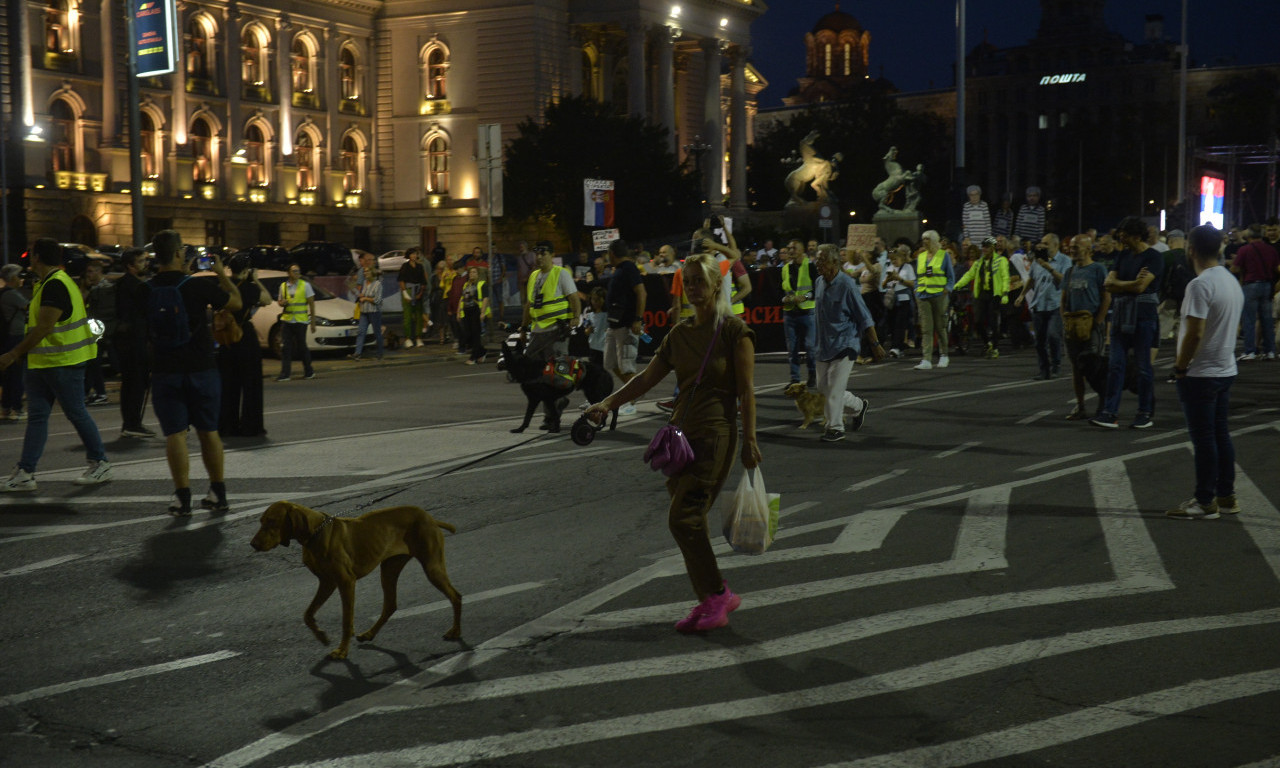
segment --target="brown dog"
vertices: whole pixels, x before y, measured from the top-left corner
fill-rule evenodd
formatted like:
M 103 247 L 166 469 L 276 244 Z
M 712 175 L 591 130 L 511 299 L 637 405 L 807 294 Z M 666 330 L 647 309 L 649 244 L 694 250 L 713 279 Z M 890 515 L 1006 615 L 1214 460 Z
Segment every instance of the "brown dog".
M 805 429 L 815 420 L 823 421 L 824 417 L 824 410 L 825 398 L 821 393 L 808 390 L 806 384 L 797 382 L 789 385 L 783 390 L 785 395 L 795 400 L 796 406 L 803 418 L 803 422 L 800 428 Z
M 451 584 L 446 570 L 442 528 L 455 533 L 455 526 L 435 520 L 421 508 L 404 506 L 373 510 L 357 518 L 336 518 L 287 501 L 278 501 L 269 506 L 260 519 L 260 527 L 250 543 L 255 550 L 264 552 L 297 539 L 303 546 L 303 563 L 318 577 L 319 585 L 316 594 L 304 613 L 304 622 L 322 644 L 329 644 L 328 635 L 317 626 L 315 614 L 337 588 L 340 593 L 343 615 L 341 644 L 328 655 L 333 659 L 346 659 L 354 629 L 355 586 L 357 581 L 380 565 L 383 603 L 381 615 L 371 628 L 357 637 L 361 641 L 371 641 L 395 611 L 397 581 L 402 568 L 414 557 L 421 563 L 429 581 L 448 598 L 453 608 L 453 626 L 443 637 L 448 640 L 460 639 L 461 597 Z

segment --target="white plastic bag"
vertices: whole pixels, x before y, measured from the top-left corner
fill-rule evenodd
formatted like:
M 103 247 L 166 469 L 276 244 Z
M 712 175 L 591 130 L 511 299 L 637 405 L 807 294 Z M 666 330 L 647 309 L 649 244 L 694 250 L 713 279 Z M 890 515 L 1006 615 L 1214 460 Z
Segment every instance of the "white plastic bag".
M 760 470 L 758 466 L 750 472 L 745 472 L 724 513 L 723 532 L 727 541 L 735 551 L 751 554 L 763 554 L 771 544 L 776 533 L 780 508 L 780 495 L 767 493 Z

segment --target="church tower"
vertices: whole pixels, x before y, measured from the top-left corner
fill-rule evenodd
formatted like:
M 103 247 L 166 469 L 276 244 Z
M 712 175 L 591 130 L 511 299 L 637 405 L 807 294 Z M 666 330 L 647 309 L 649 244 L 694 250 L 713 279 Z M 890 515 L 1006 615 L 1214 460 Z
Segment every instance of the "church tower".
M 849 14 L 841 11 L 837 2 L 834 10 L 819 19 L 812 30 L 805 35 L 806 57 L 806 76 L 799 79 L 796 91 L 782 100 L 790 105 L 840 100 L 848 97 L 868 79 L 870 33 L 862 28 L 857 19 Z

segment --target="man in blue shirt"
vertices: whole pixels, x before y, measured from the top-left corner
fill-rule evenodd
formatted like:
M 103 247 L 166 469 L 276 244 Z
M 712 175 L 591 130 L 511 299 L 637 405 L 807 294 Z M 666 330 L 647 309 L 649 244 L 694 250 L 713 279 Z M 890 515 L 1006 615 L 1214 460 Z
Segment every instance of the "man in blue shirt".
M 1044 234 L 1035 249 L 1030 266 L 1029 279 L 1025 283 L 1016 303 L 1020 305 L 1029 292 L 1040 373 L 1035 378 L 1039 380 L 1054 378 L 1060 374 L 1062 351 L 1062 324 L 1060 315 L 1062 279 L 1067 270 L 1071 268 L 1071 259 L 1060 251 L 1060 239 L 1055 233 Z
M 1118 254 L 1106 279 L 1105 287 L 1112 297 L 1110 352 L 1106 397 L 1092 423 L 1100 427 L 1114 429 L 1118 427 L 1118 411 L 1125 382 L 1125 371 L 1131 353 L 1138 372 L 1138 410 L 1130 428 L 1143 429 L 1153 426 L 1154 398 L 1154 377 L 1151 352 L 1157 341 L 1159 291 L 1163 269 L 1163 256 L 1146 244 L 1147 226 L 1140 218 L 1129 216 L 1118 224 L 1119 239 L 1126 250 Z
M 847 390 L 848 379 L 855 359 L 862 354 L 864 337 L 872 358 L 877 362 L 884 358 L 885 352 L 878 340 L 874 321 L 861 297 L 860 287 L 841 267 L 839 255 L 834 245 L 825 244 L 818 247 L 814 264 L 819 276 L 815 283 L 815 328 L 817 340 L 817 376 L 819 389 L 825 396 L 823 441 L 834 442 L 844 439 L 844 410 L 853 411 L 851 429 L 857 431 L 863 424 L 870 403 Z

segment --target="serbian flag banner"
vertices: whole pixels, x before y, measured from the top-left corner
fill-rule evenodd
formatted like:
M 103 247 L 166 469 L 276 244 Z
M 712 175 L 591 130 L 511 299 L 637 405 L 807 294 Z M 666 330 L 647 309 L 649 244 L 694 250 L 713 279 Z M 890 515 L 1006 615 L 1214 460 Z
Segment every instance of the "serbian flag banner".
M 614 203 L 614 184 L 613 180 L 584 179 L 584 226 L 606 228 L 613 227 L 615 222 Z

